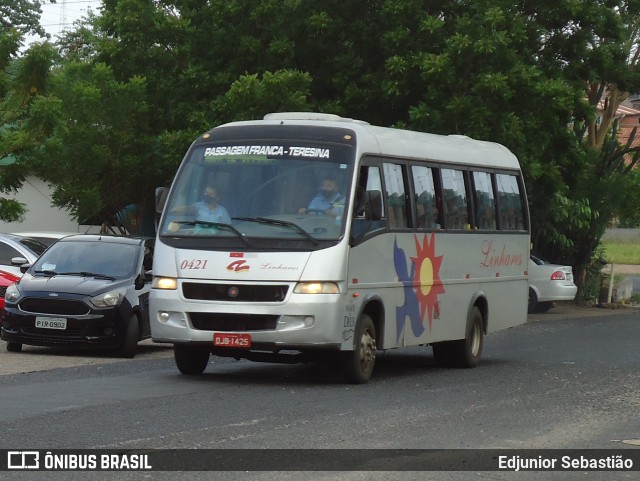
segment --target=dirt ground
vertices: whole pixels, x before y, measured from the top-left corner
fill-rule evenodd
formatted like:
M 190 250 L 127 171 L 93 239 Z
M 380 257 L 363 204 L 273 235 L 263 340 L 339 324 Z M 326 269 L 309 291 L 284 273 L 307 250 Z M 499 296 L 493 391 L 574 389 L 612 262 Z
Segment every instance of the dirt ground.
M 640 265 L 634 265 L 614 264 L 613 267 L 614 274 L 633 275 L 640 275 Z M 608 264 L 603 267 L 602 272 L 606 274 L 610 274 L 611 270 L 611 266 L 612 265 Z

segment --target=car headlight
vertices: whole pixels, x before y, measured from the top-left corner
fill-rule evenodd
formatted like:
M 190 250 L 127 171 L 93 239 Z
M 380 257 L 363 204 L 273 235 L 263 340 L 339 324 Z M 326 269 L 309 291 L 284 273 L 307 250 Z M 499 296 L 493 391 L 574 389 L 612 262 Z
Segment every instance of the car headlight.
M 93 305 L 99 308 L 113 307 L 119 305 L 124 297 L 125 291 L 121 289 L 111 291 L 107 292 L 94 297 L 90 299 Z
M 20 296 L 20 292 L 15 282 L 7 287 L 5 294 L 5 301 L 13 303 L 17 301 Z
M 336 283 L 330 282 L 299 282 L 296 286 L 293 293 L 302 294 L 336 294 L 340 293 L 339 287 Z
M 171 290 L 177 290 L 177 279 L 170 277 L 154 277 L 152 281 L 152 288 L 156 289 Z

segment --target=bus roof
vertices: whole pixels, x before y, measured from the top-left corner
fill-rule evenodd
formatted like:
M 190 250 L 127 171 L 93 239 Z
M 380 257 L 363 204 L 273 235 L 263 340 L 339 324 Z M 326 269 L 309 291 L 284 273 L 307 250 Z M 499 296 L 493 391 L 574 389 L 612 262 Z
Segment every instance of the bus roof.
M 356 134 L 359 155 L 368 154 L 402 158 L 430 160 L 448 162 L 454 161 L 461 164 L 478 165 L 509 169 L 520 169 L 516 156 L 504 146 L 498 143 L 476 140 L 463 135 L 442 135 L 371 125 L 365 121 L 342 117 L 332 114 L 309 112 L 279 112 L 265 115 L 264 120 L 240 121 L 225 124 L 215 128 L 237 126 L 281 125 L 322 126 L 352 129 Z

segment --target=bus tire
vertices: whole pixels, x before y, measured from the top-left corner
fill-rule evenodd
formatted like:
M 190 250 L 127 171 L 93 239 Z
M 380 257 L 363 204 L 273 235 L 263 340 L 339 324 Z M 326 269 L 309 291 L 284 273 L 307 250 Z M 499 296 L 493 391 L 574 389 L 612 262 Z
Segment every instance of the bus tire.
M 453 365 L 457 367 L 468 368 L 472 368 L 476 367 L 481 355 L 483 346 L 484 328 L 482 315 L 478 307 L 474 306 L 467 321 L 465 338 L 451 342 L 451 353 Z
M 364 313 L 358 323 L 355 335 L 355 349 L 345 353 L 344 364 L 344 374 L 347 381 L 353 384 L 362 384 L 368 382 L 371 378 L 374 370 L 376 351 L 376 333 L 374 324 L 370 316 Z
M 209 361 L 210 353 L 208 349 L 205 349 L 178 344 L 174 344 L 174 358 L 177 366 L 180 372 L 185 375 L 198 375 L 203 373 L 207 366 Z
M 537 296 L 535 292 L 532 288 L 529 288 L 528 303 L 528 313 L 535 313 L 538 305 L 538 300 Z

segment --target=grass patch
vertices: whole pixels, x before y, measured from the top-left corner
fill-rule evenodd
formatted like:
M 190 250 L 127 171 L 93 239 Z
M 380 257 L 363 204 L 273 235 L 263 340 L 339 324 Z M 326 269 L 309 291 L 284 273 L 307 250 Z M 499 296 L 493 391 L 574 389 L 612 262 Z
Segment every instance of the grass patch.
M 604 250 L 605 259 L 610 263 L 619 264 L 627 264 L 640 265 L 640 243 L 632 242 L 624 242 L 603 240 L 601 244 Z

